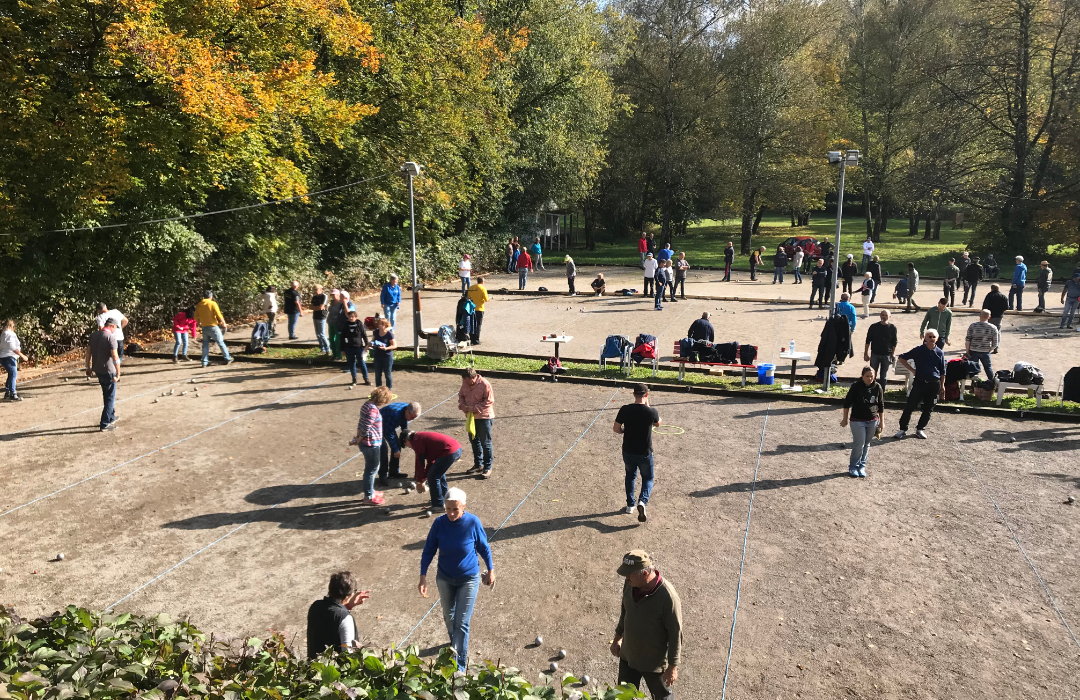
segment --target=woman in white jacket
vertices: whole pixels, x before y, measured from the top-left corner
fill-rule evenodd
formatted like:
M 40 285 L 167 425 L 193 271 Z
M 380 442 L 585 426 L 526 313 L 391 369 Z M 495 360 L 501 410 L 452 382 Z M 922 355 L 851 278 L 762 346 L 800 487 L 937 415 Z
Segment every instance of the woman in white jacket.
M 6 371 L 7 379 L 4 387 L 5 391 L 5 400 L 12 401 L 20 401 L 16 387 L 18 364 L 20 359 L 25 362 L 29 358 L 21 352 L 21 344 L 15 332 L 15 323 L 13 319 L 7 319 L 0 329 L 0 366 Z
M 267 315 L 268 330 L 270 338 L 275 336 L 275 322 L 278 309 L 276 298 L 276 287 L 273 285 L 268 285 L 262 296 L 262 312 Z

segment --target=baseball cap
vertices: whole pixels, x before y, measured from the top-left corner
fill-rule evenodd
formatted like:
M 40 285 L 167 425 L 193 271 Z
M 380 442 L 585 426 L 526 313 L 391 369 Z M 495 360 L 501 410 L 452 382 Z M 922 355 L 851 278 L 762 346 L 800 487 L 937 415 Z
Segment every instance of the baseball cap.
M 335 288 L 331 290 L 331 294 L 334 295 L 338 295 L 341 293 L 339 289 Z
M 642 570 L 652 565 L 649 554 L 643 550 L 633 550 L 624 555 L 622 562 L 617 571 L 619 575 L 624 577 Z
M 467 260 L 471 259 L 469 254 L 464 254 L 463 257 L 466 261 Z
M 569 262 L 571 259 L 572 258 L 568 255 L 567 254 L 564 258 L 564 262 Z
M 649 257 L 653 257 L 653 253 L 649 252 L 651 253 L 647 253 L 646 257 L 649 258 Z

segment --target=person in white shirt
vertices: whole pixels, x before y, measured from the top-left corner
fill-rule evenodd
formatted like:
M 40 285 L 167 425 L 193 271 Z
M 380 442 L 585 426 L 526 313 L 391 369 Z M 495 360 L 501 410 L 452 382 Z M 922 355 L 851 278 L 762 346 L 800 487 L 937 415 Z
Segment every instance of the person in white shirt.
M 276 298 L 276 286 L 268 284 L 262 296 L 262 311 L 267 317 L 268 331 L 271 338 L 275 336 L 276 316 L 278 309 Z
M 795 280 L 794 284 L 799 284 L 802 282 L 801 267 L 805 254 L 801 247 L 801 246 L 796 245 L 793 250 L 792 260 L 794 271 Z
M 648 298 L 653 296 L 654 277 L 658 266 L 658 262 L 654 257 L 652 253 L 647 253 L 644 265 L 644 296 Z
M 29 358 L 21 352 L 21 344 L 15 332 L 15 324 L 14 319 L 7 319 L 0 334 L 0 367 L 3 367 L 7 374 L 7 379 L 5 383 L 5 401 L 22 401 L 18 395 L 16 386 L 18 363 L 20 359 L 25 362 Z
M 459 275 L 461 279 L 462 290 L 462 294 L 466 294 L 471 284 L 471 273 L 472 267 L 471 262 L 471 258 L 469 254 L 464 254 L 459 265 Z
M 112 318 L 116 324 L 115 329 L 112 334 L 117 342 L 117 350 L 120 361 L 124 359 L 124 330 L 128 324 L 128 318 L 117 309 L 108 309 L 107 305 L 103 303 L 98 303 L 96 310 L 97 314 L 96 319 L 97 326 L 99 330 L 103 329 L 107 319 Z
M 874 252 L 875 246 L 870 236 L 868 235 L 863 245 L 862 271 L 865 272 L 867 263 L 871 260 Z

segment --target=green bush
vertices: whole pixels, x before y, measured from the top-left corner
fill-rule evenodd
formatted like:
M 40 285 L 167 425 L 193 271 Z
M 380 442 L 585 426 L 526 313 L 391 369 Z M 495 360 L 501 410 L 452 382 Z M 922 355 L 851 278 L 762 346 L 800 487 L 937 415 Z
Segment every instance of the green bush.
M 568 675 L 550 685 L 531 685 L 516 670 L 487 663 L 472 675 L 459 674 L 446 648 L 432 663 L 419 659 L 417 647 L 326 655 L 312 661 L 296 657 L 277 633 L 269 639 L 225 640 L 206 635 L 187 622 L 175 622 L 164 615 L 143 617 L 126 614 L 103 614 L 71 606 L 56 614 L 27 623 L 0 605 L 0 700 L 67 700 L 71 698 L 106 700 L 135 697 L 145 700 L 203 699 L 208 700 L 340 700 L 405 698 L 419 700 L 520 700 L 566 698 L 621 700 L 644 697 L 633 687 L 622 686 L 593 695 L 577 688 L 578 680 Z

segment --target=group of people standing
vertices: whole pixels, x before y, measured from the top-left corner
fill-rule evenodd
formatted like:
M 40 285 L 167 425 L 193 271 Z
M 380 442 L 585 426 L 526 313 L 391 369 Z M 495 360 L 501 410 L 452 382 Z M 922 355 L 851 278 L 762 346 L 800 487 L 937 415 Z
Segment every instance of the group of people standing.
M 519 278 L 519 290 L 525 290 L 529 272 L 533 270 L 545 270 L 540 237 L 536 237 L 531 245 L 527 246 L 519 240 L 519 236 L 514 236 L 508 242 L 504 251 L 506 260 L 506 271 L 509 275 L 517 271 Z

